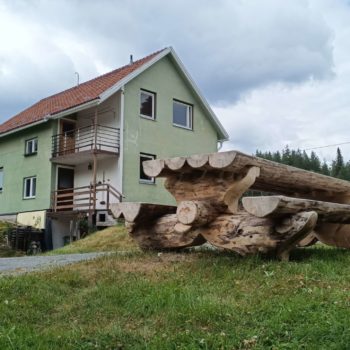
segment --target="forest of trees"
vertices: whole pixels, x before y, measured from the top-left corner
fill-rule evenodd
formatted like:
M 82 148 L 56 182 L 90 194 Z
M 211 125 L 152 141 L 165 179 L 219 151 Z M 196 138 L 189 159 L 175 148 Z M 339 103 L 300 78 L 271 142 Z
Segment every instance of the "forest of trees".
M 350 181 L 350 161 L 345 163 L 340 149 L 338 147 L 337 150 L 335 160 L 332 161 L 331 164 L 327 164 L 325 161 L 321 162 L 319 158 L 313 150 L 309 156 L 305 151 L 301 151 L 300 149 L 292 150 L 287 146 L 282 151 L 270 152 L 266 152 L 256 151 L 256 156 L 277 162 L 293 166 L 307 170 L 312 171 L 326 175 L 335 177 Z

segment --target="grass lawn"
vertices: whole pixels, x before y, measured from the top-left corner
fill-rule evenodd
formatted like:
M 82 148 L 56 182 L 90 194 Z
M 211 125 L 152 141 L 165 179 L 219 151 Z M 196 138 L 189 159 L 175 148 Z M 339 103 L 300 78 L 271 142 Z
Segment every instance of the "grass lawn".
M 127 255 L 114 255 L 46 272 L 0 278 L 0 349 L 334 349 L 349 349 L 350 339 L 350 252 L 319 246 L 296 251 L 288 263 L 269 260 L 258 257 L 240 258 L 233 254 L 210 252 L 178 253 L 155 253 L 131 252 Z
M 64 254 L 79 253 L 84 253 L 102 251 L 139 251 L 137 244 L 131 239 L 125 229 L 121 224 L 117 226 L 107 228 L 89 235 L 85 238 L 63 247 L 46 253 L 46 255 Z

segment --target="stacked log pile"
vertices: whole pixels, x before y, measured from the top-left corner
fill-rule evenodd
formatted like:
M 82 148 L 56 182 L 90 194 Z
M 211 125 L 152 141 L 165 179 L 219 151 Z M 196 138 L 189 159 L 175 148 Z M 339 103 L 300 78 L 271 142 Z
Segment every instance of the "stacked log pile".
M 165 177 L 165 188 L 174 196 L 177 206 L 170 206 L 142 203 L 118 203 L 111 209 L 115 217 L 124 216 L 131 236 L 136 239 L 142 248 L 153 249 L 173 249 L 199 245 L 206 241 L 219 248 L 234 251 L 242 255 L 259 253 L 272 253 L 281 259 L 288 260 L 290 251 L 297 245 L 313 244 L 317 239 L 327 244 L 350 248 L 350 204 L 350 182 L 329 177 L 247 155 L 234 151 L 147 161 L 143 163 L 144 172 L 150 177 Z M 245 197 L 241 203 L 242 195 L 249 189 L 264 191 L 280 195 L 265 197 Z

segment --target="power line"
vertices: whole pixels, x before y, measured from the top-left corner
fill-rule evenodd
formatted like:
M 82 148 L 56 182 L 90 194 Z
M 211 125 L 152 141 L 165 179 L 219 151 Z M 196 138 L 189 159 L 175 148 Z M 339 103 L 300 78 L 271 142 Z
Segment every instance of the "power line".
M 332 147 L 348 144 L 350 144 L 350 140 L 349 142 L 345 142 L 336 144 L 332 144 L 328 145 L 315 147 L 306 149 L 303 149 L 306 151 L 318 149 Z

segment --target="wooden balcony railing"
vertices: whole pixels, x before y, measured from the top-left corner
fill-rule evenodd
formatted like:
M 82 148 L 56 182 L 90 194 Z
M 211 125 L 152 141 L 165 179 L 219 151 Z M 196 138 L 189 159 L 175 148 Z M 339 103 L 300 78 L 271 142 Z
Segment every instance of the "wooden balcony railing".
M 97 124 L 76 129 L 52 136 L 52 158 L 89 150 L 108 151 L 108 152 L 119 153 L 120 139 L 120 129 L 107 126 L 99 125 Z
M 97 209 L 104 210 L 109 210 L 111 203 L 121 202 L 123 197 L 119 191 L 110 184 L 97 184 L 95 188 L 93 185 L 57 190 L 52 192 L 52 199 L 51 208 L 53 212 L 68 211 L 92 211 Z

